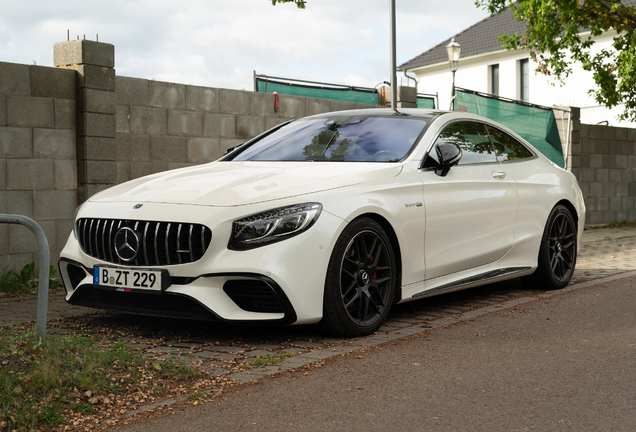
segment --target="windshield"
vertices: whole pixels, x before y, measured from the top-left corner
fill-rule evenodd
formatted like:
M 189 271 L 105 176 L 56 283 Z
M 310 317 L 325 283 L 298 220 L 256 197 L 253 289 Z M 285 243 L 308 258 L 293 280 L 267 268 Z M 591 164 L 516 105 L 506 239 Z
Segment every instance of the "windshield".
M 250 145 L 229 160 L 238 161 L 344 161 L 367 162 L 393 162 L 401 160 L 409 151 L 415 143 L 427 124 L 427 119 L 410 117 L 378 117 L 355 115 L 338 115 L 328 117 L 300 119 L 290 123 Z

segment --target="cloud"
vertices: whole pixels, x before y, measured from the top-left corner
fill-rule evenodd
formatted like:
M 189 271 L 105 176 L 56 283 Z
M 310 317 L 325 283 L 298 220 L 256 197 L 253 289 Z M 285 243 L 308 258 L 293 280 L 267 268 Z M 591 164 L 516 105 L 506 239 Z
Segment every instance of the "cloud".
M 289 3 L 272 6 L 270 0 L 182 0 L 177 2 L 162 0 L 113 0 L 109 1 L 33 0 L 28 2 L 5 0 L 0 18 L 0 61 L 52 66 L 53 43 L 66 40 L 67 28 L 72 39 L 79 37 L 106 42 L 115 45 L 115 67 L 120 75 L 207 86 L 252 90 L 252 74 L 254 70 L 269 75 L 370 87 L 388 78 L 390 57 L 389 4 L 386 0 L 310 0 L 305 10 L 299 10 Z M 485 12 L 476 9 L 472 0 L 464 0 L 434 4 L 417 0 L 397 0 L 397 51 L 398 64 L 406 61 L 485 17 Z

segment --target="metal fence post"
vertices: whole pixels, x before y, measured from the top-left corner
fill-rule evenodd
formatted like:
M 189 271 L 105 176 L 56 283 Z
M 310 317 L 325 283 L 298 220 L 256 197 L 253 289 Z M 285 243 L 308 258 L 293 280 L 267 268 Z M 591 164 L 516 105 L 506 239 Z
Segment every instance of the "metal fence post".
M 46 332 L 48 302 L 49 280 L 50 254 L 48 241 L 41 227 L 33 220 L 25 216 L 9 214 L 0 214 L 0 223 L 20 224 L 25 226 L 30 229 L 35 236 L 38 244 L 40 260 L 38 296 L 36 330 L 36 334 L 41 342 L 45 342 Z

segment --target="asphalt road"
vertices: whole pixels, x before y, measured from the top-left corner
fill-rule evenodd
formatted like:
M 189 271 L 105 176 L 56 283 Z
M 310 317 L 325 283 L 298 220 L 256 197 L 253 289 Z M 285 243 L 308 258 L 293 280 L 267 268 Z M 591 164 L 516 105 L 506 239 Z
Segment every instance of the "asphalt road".
M 159 432 L 168 431 L 293 430 L 404 431 L 631 431 L 636 429 L 636 276 L 552 296 L 494 313 L 330 360 L 326 365 L 308 372 L 287 372 L 249 384 L 203 405 L 175 408 L 172 415 L 159 417 L 118 430 Z

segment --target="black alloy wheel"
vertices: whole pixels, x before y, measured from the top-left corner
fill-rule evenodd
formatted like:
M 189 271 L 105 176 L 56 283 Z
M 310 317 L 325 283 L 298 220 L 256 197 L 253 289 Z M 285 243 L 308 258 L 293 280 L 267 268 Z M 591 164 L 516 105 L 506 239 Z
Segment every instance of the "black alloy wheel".
M 356 337 L 372 333 L 382 325 L 388 315 L 394 296 L 397 279 L 395 259 L 390 241 L 380 225 L 371 219 L 361 218 L 351 223 L 343 232 L 336 244 L 329 265 L 326 282 L 322 326 L 330 332 L 344 336 Z
M 564 205 L 557 205 L 550 213 L 541 242 L 538 259 L 538 267 L 532 275 L 522 278 L 525 284 L 537 289 L 554 290 L 563 288 L 568 285 L 573 275 L 576 263 L 577 253 L 577 226 L 569 210 Z
M 559 213 L 554 219 L 551 226 L 548 240 L 550 264 L 553 275 L 560 282 L 564 281 L 569 282 L 573 274 L 576 258 L 576 233 L 574 224 L 569 214 Z

